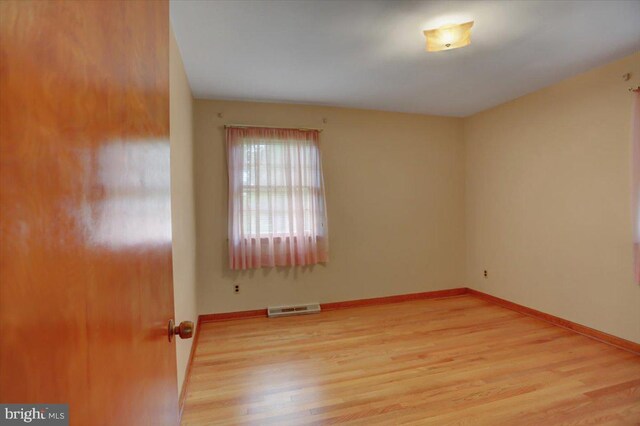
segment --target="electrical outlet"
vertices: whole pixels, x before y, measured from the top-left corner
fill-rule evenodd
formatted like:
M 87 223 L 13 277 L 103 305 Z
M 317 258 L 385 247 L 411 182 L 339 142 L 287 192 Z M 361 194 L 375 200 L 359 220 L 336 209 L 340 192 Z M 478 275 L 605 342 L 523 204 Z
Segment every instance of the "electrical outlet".
M 485 269 L 483 274 L 486 279 L 488 276 L 488 271 L 486 270 Z
M 240 286 L 239 284 L 235 284 L 234 287 L 234 293 L 239 293 L 240 291 Z

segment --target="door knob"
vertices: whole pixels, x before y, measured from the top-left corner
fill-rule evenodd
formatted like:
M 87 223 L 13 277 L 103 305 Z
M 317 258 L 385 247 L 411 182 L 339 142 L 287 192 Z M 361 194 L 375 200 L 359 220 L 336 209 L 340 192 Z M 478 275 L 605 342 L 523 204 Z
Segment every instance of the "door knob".
M 177 335 L 184 339 L 192 338 L 194 325 L 192 321 L 183 321 L 177 326 L 175 326 L 174 320 L 170 318 L 168 326 L 168 337 L 169 341 L 172 341 L 174 335 Z

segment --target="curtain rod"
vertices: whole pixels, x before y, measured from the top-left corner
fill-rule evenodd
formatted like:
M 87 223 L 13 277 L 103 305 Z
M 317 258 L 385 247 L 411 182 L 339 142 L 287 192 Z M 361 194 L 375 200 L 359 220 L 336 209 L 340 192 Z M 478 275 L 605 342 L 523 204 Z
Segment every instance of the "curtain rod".
M 293 127 L 272 126 L 258 125 L 233 124 L 225 124 L 224 127 L 227 128 L 260 128 L 281 129 L 285 129 L 305 131 L 316 131 L 321 132 L 324 130 L 320 128 L 315 128 Z

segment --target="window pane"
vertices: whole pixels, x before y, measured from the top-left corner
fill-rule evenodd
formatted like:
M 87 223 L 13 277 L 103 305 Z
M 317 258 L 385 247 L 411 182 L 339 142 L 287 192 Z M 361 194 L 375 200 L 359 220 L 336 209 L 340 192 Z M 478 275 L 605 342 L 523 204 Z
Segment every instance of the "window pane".
M 242 184 L 243 230 L 245 234 L 255 235 L 286 234 L 297 231 L 301 226 L 304 233 L 311 233 L 315 222 L 313 217 L 314 209 L 320 204 L 316 198 L 320 196 L 321 182 L 317 146 L 307 141 L 294 141 L 294 142 L 254 140 L 246 138 L 241 145 L 243 159 Z

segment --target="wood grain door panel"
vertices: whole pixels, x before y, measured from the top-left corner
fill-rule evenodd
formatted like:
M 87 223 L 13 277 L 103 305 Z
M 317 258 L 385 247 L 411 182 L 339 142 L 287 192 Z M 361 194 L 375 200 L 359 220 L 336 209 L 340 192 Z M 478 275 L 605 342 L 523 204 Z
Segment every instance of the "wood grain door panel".
M 168 1 L 0 1 L 0 291 L 0 401 L 5 402 L 69 403 L 71 425 L 176 424 L 177 418 L 175 343 L 167 340 L 166 325 L 173 316 L 169 167 L 169 34 Z

